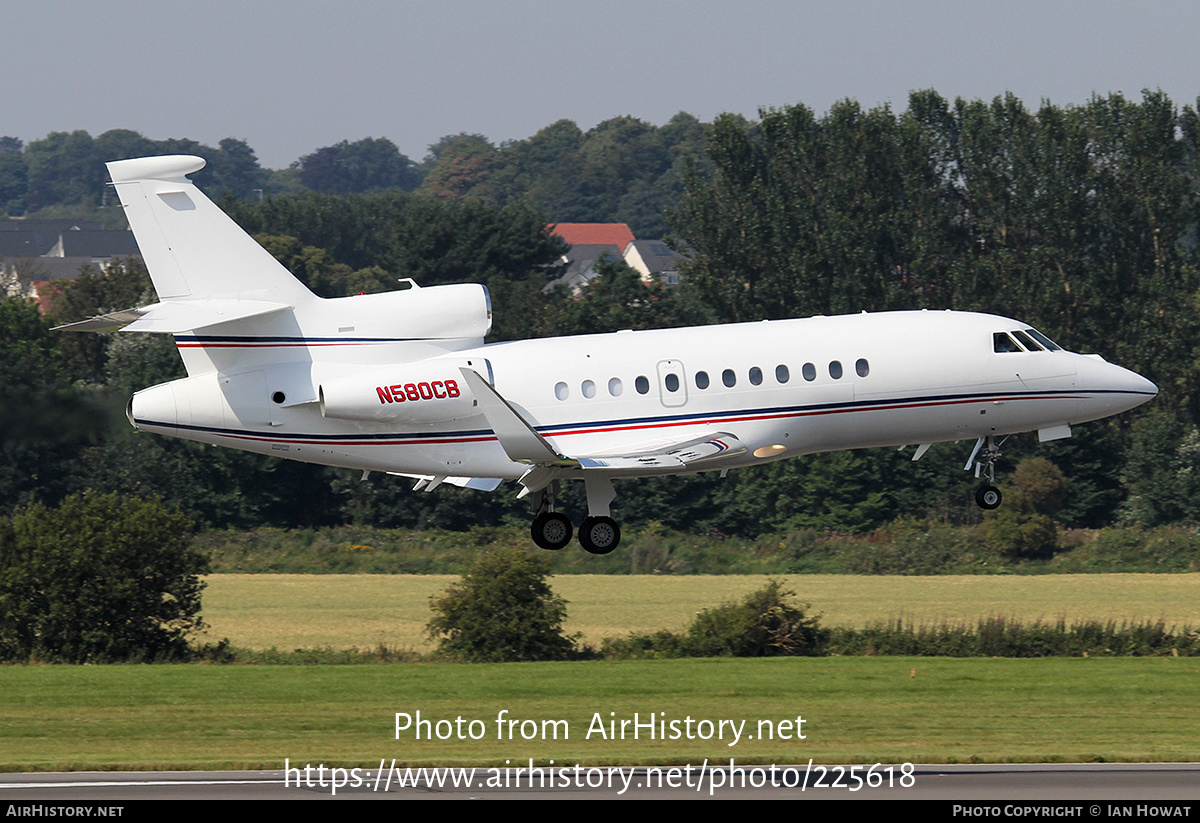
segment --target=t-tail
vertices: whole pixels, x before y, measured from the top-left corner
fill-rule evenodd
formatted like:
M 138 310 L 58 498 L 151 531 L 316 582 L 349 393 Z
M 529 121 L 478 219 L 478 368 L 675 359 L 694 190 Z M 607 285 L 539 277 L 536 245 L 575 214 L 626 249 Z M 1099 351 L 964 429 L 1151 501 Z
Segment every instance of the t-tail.
M 278 425 L 273 409 L 320 403 L 325 383 L 339 389 L 353 376 L 355 386 L 391 385 L 397 379 L 388 371 L 397 364 L 415 363 L 481 345 L 491 326 L 491 304 L 484 286 L 467 284 L 421 288 L 410 280 L 409 287 L 390 292 L 326 299 L 316 296 L 209 199 L 186 176 L 203 168 L 205 160 L 192 156 L 166 156 L 122 160 L 106 164 L 157 293 L 158 302 L 58 327 L 65 330 L 171 333 L 190 377 L 140 392 L 131 400 L 129 414 L 136 427 L 172 428 L 183 437 L 189 428 L 240 428 Z

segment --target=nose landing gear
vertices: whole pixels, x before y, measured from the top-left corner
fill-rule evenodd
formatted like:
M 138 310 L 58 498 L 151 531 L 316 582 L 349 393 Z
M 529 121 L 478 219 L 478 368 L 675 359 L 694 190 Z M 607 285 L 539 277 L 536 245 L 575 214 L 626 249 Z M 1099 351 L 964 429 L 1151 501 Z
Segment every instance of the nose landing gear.
M 987 510 L 997 509 L 1001 505 L 1002 499 L 1001 491 L 995 486 L 995 463 L 1000 456 L 999 445 L 991 435 L 979 438 L 964 469 L 969 470 L 974 466 L 976 478 L 984 477 L 987 482 L 976 490 L 975 499 L 980 508 Z

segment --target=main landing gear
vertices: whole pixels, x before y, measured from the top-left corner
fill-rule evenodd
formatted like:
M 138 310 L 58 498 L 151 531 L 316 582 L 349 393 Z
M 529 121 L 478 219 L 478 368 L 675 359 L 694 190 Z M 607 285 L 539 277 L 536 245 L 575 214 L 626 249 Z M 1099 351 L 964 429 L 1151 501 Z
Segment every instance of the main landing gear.
M 589 514 L 580 524 L 578 538 L 582 547 L 591 554 L 604 555 L 613 552 L 620 544 L 620 528 L 609 512 L 609 504 L 615 495 L 609 480 L 586 478 Z M 554 510 L 554 497 L 557 490 L 557 480 L 536 494 L 534 506 L 537 513 L 531 525 L 531 537 L 536 545 L 546 550 L 560 550 L 570 542 L 572 537 L 572 524 L 566 516 Z
M 999 445 L 992 436 L 979 438 L 965 467 L 968 471 L 974 466 L 976 478 L 984 477 L 986 483 L 976 490 L 975 499 L 980 508 L 987 510 L 995 510 L 1001 505 L 1002 497 L 1000 490 L 995 486 L 995 463 L 1000 456 Z
M 564 548 L 570 541 L 572 537 L 572 525 L 566 516 L 558 512 L 543 511 L 536 516 L 531 527 L 531 535 L 534 542 L 541 548 L 549 550 L 558 550 Z

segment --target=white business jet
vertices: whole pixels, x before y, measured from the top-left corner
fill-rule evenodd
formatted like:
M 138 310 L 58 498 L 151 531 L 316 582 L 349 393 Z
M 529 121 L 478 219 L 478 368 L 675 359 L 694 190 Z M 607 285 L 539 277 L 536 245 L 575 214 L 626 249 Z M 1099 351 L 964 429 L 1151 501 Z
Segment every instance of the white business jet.
M 935 442 L 975 440 L 965 467 L 984 479 L 975 499 L 986 510 L 1001 503 L 993 474 L 1001 440 L 1008 435 L 1035 430 L 1043 441 L 1071 436 L 1071 425 L 1130 410 L 1157 395 L 1155 384 L 1096 355 L 1071 354 L 1025 323 L 999 316 L 949 311 L 891 312 L 483 344 L 492 322 L 489 296 L 483 285 L 446 285 L 332 299 L 316 297 L 195 187 L 186 176 L 203 168 L 202 158 L 166 155 L 107 164 L 161 302 L 68 325 L 64 328 L 173 334 L 189 377 L 139 391 L 129 401 L 127 417 L 140 430 L 301 461 L 406 476 L 427 492 L 444 483 L 489 491 L 514 479 L 533 506 L 532 540 L 544 549 L 560 549 L 572 540 L 573 523 L 554 507 L 562 480 L 583 480 L 589 509 L 577 532 L 585 550 L 604 555 L 619 545 L 620 529 L 610 515 L 614 479 L 732 469 L 812 453 L 854 448 L 915 445 L 915 461 Z

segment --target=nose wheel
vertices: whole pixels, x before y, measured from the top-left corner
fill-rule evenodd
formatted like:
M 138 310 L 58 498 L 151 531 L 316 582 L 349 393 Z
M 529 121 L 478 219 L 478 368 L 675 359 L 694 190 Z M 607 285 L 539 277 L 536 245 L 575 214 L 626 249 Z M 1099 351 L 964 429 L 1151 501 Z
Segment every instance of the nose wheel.
M 980 508 L 987 510 L 995 510 L 1000 506 L 1002 499 L 1002 495 L 998 488 L 990 485 L 984 485 L 977 490 L 975 496 L 976 501 Z

